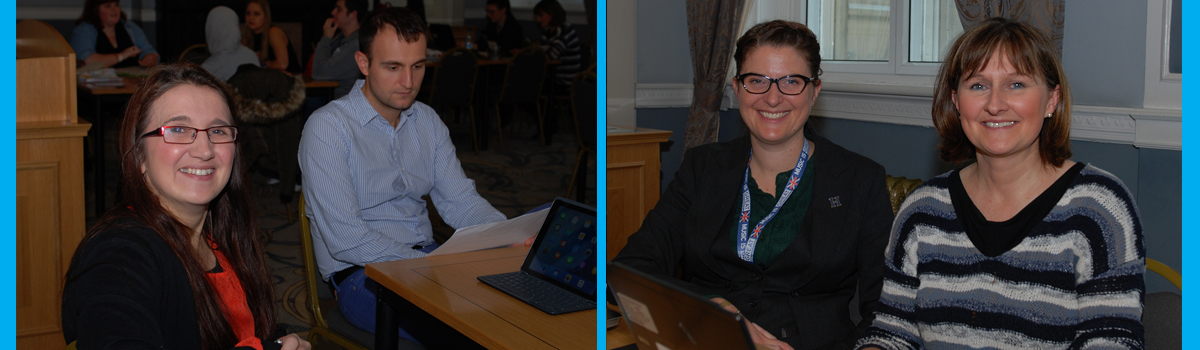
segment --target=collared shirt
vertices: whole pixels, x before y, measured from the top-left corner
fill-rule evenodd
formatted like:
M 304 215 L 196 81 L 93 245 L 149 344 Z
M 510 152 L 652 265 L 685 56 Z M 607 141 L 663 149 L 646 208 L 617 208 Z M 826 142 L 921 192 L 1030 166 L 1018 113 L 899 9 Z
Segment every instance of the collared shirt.
M 332 38 L 322 36 L 315 49 L 312 60 L 312 77 L 317 80 L 329 80 L 336 81 L 340 84 L 334 91 L 334 98 L 340 98 L 347 95 L 357 80 L 362 76 L 355 59 L 355 54 L 359 49 L 359 30 L 346 37 L 340 31 Z
M 474 225 L 505 220 L 505 216 L 494 208 L 476 192 L 473 180 L 466 177 L 458 160 L 447 128 L 431 107 L 419 102 L 401 113 L 398 126 L 394 128 L 374 110 L 363 94 L 364 80 L 358 80 L 348 94 L 315 111 L 306 123 L 300 143 L 298 156 L 303 176 L 306 215 L 310 218 L 315 257 L 323 279 L 347 267 L 377 262 L 421 257 L 426 254 L 411 248 L 415 245 L 433 244 L 432 230 L 425 201 L 420 198 L 428 193 L 446 223 L 456 229 Z

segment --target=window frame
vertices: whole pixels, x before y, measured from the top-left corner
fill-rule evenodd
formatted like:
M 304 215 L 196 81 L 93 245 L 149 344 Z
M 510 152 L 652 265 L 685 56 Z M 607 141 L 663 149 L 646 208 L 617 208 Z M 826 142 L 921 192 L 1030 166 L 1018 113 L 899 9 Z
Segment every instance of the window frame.
M 1170 47 L 1172 16 L 1171 0 L 1148 0 L 1147 7 L 1146 54 L 1144 98 L 1143 96 L 1143 108 L 1182 110 L 1182 73 L 1173 73 L 1169 72 Z
M 887 62 L 878 61 L 862 62 L 823 60 L 821 78 L 824 90 L 912 96 L 932 97 L 937 73 L 941 66 L 941 62 L 910 62 L 908 52 L 910 15 L 910 0 L 890 0 L 889 6 L 897 11 L 889 11 L 889 57 Z M 739 33 L 743 33 L 755 24 L 774 19 L 784 19 L 808 24 L 808 12 L 810 0 L 800 2 L 767 0 L 755 0 L 745 15 Z M 734 63 L 731 62 L 730 80 L 734 74 Z M 898 41 L 894 33 L 906 33 Z M 904 48 L 902 53 L 898 48 Z

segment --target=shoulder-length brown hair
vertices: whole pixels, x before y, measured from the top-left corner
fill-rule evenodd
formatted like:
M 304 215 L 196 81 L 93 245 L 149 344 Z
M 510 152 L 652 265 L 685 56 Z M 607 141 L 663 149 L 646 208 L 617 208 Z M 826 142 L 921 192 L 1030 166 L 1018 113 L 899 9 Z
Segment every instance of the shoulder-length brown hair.
M 241 29 L 242 37 L 241 44 L 249 48 L 253 48 L 254 36 L 258 34 L 261 47 L 257 53 L 264 62 L 271 49 L 269 41 L 270 35 L 270 31 L 273 26 L 272 16 L 269 4 L 267 0 L 250 0 L 246 6 L 248 7 L 250 3 L 254 3 L 259 4 L 262 9 L 264 17 L 263 24 L 263 32 L 256 34 L 247 25 L 243 25 Z M 243 9 L 243 17 L 244 19 L 245 9 Z
M 81 15 L 75 22 L 76 25 L 85 22 L 92 24 L 98 30 L 103 29 L 103 25 L 99 15 L 98 9 L 100 5 L 113 2 L 119 2 L 119 0 L 86 0 L 83 13 Z M 128 18 L 122 9 L 119 23 L 123 23 Z
M 144 140 L 140 136 L 149 129 L 150 113 L 155 103 L 165 92 L 182 85 L 192 85 L 213 89 L 222 96 L 228 108 L 232 99 L 230 92 L 217 78 L 195 64 L 183 62 L 160 66 L 131 97 L 120 127 L 119 149 L 121 153 L 122 201 L 100 219 L 84 237 L 80 247 L 105 229 L 117 227 L 124 219 L 133 218 L 154 230 L 167 244 L 183 265 L 192 288 L 194 305 L 199 320 L 202 349 L 225 349 L 233 347 L 238 341 L 222 310 L 215 288 L 208 283 L 204 275 L 208 268 L 202 266 L 190 242 L 191 230 L 166 210 L 141 171 L 140 165 L 146 160 Z M 231 175 L 228 184 L 209 204 L 209 219 L 202 231 L 226 257 L 239 279 L 254 320 L 255 334 L 259 339 L 270 339 L 275 326 L 274 288 L 252 211 L 255 207 L 249 180 L 239 154 L 235 149 Z M 236 115 L 230 107 L 230 116 Z
M 976 158 L 976 148 L 965 136 L 952 96 L 964 79 L 984 68 L 995 53 L 1004 52 L 1018 73 L 1032 76 L 1045 82 L 1048 89 L 1059 88 L 1060 97 L 1052 116 L 1045 121 L 1039 136 L 1039 153 L 1042 163 L 1059 167 L 1072 155 L 1069 144 L 1071 99 L 1066 74 L 1062 68 L 1056 48 L 1044 33 L 1027 24 L 1002 18 L 992 18 L 964 32 L 950 48 L 938 74 L 932 111 L 933 123 L 941 139 L 938 146 L 940 158 L 947 162 L 957 163 Z

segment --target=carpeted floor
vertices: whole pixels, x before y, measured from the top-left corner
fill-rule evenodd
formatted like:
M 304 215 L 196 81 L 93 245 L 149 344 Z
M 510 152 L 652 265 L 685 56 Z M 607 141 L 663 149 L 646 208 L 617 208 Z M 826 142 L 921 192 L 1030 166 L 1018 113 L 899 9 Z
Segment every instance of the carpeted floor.
M 472 150 L 469 128 L 459 125 L 451 125 L 451 133 L 458 151 L 458 157 L 467 176 L 475 180 L 478 192 L 500 211 L 512 218 L 560 196 L 574 199 L 574 193 L 567 195 L 568 184 L 575 166 L 578 149 L 573 125 L 566 120 L 548 147 L 541 145 L 532 128 L 528 128 L 514 137 L 507 134 L 504 141 L 505 151 L 497 151 L 494 130 L 491 136 L 491 149 L 477 153 Z M 280 312 L 279 322 L 291 331 L 306 336 L 313 322 L 306 306 L 307 294 L 299 235 L 297 197 L 290 203 L 281 203 L 278 186 L 268 185 L 266 176 L 255 173 L 252 177 L 255 184 L 259 209 L 257 213 L 260 228 L 270 237 L 267 252 L 276 288 L 277 301 Z M 594 206 L 596 201 L 596 164 L 594 153 L 588 163 L 585 203 Z M 435 218 L 435 236 L 443 240 L 452 233 L 452 229 L 440 223 L 440 218 Z M 108 179 L 117 179 L 117 164 L 110 161 Z M 115 181 L 109 181 L 108 194 L 111 202 L 116 190 Z M 319 342 L 313 346 L 319 349 L 338 347 L 330 342 Z M 89 214 L 93 212 L 90 181 L 87 202 Z M 96 218 L 88 216 L 89 224 Z

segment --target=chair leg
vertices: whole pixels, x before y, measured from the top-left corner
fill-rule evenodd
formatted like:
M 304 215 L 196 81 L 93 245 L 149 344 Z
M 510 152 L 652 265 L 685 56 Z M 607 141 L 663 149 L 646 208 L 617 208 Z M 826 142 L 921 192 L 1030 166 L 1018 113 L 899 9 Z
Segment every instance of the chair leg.
M 568 188 L 564 197 L 569 198 L 573 190 L 577 184 L 579 174 L 583 159 L 586 150 L 581 148 L 577 155 L 576 162 L 570 179 Z M 583 186 L 583 183 L 578 185 Z
M 579 185 L 577 188 L 576 200 L 584 204 L 585 200 L 586 189 L 588 180 L 588 172 L 587 170 L 590 163 L 591 155 L 591 151 L 584 150 L 583 157 L 581 160 L 580 164 L 582 164 L 584 171 L 580 172 L 578 179 Z
M 470 114 L 471 125 L 472 139 L 474 147 L 474 151 L 477 155 L 480 149 L 478 136 L 477 135 L 475 115 L 472 104 L 468 104 L 467 107 Z
M 542 104 L 536 101 L 535 102 L 535 107 L 537 110 L 537 115 L 538 125 L 537 125 L 540 141 L 543 146 L 547 145 L 544 125 L 545 123 L 545 118 L 543 112 Z
M 501 117 L 499 103 L 494 103 L 497 119 L 496 117 L 498 136 L 498 147 L 501 152 L 504 152 L 503 139 L 502 119 Z

